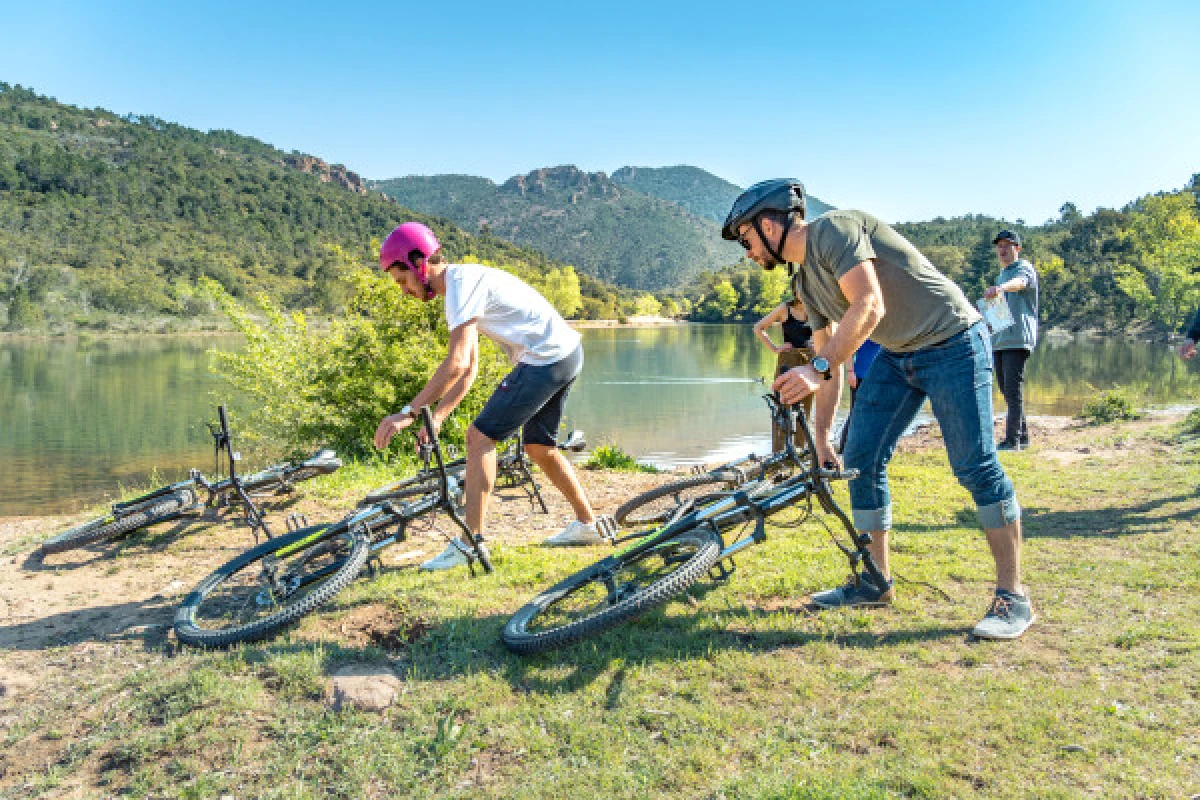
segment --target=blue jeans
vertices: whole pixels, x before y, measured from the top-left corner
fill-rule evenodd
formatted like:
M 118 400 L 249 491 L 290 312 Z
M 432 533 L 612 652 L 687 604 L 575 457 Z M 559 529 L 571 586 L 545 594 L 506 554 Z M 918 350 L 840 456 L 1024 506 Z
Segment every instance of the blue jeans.
M 989 336 L 982 322 L 942 342 L 908 354 L 881 350 L 857 393 L 843 457 L 846 467 L 861 471 L 849 485 L 854 524 L 862 532 L 891 529 L 891 504 L 886 470 L 901 434 L 908 428 L 926 397 L 941 429 L 952 470 L 960 483 L 971 493 L 984 528 L 996 528 L 1020 520 L 1020 509 L 1013 486 L 997 459 L 993 433 L 992 360 Z

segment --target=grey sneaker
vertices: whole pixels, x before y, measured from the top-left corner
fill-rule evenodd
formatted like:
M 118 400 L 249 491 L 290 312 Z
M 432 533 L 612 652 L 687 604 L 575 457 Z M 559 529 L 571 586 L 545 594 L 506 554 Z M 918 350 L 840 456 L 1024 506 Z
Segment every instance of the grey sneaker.
M 893 599 L 893 580 L 888 581 L 886 588 L 880 589 L 866 572 L 859 574 L 852 574 L 844 585 L 833 589 L 812 594 L 812 602 L 822 609 L 859 606 L 882 606 L 890 604 Z
M 997 589 L 991 605 L 982 621 L 976 625 L 972 632 L 975 637 L 983 639 L 1014 639 L 1020 637 L 1037 618 L 1033 612 L 1030 600 L 1026 597 L 1006 590 Z

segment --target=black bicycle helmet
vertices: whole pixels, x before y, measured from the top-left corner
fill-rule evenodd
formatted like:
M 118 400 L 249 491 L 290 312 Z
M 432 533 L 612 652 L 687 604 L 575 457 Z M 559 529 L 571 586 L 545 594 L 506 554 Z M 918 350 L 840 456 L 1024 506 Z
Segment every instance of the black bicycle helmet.
M 737 228 L 748 221 L 759 235 L 768 251 L 781 264 L 786 260 L 769 243 L 759 227 L 758 218 L 762 212 L 770 210 L 790 213 L 779 242 L 781 248 L 792 222 L 790 212 L 798 212 L 802 220 L 806 215 L 806 193 L 802 183 L 795 179 L 772 179 L 755 184 L 744 191 L 735 200 L 722 228 L 722 238 L 733 241 L 738 239 Z

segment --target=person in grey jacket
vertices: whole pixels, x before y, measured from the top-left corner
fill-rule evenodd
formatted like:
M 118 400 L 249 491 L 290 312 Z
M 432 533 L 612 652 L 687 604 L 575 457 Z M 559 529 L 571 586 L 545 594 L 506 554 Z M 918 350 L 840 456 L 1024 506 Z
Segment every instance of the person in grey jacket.
M 1024 409 L 1023 385 L 1026 361 L 1036 345 L 1038 320 L 1038 284 L 1036 271 L 1030 262 L 1020 257 L 1021 244 L 1019 234 L 1010 230 L 1002 230 L 993 241 L 1002 269 L 994 285 L 986 289 L 985 296 L 990 299 L 1003 294 L 1015 323 L 992 334 L 992 343 L 995 377 L 1007 406 L 1006 431 L 1004 440 L 996 446 L 998 450 L 1019 450 L 1030 445 Z

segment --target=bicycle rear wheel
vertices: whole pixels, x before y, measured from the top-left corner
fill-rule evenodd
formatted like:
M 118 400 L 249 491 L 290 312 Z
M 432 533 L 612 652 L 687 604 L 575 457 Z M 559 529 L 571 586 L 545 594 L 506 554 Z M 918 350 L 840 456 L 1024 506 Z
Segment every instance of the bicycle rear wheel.
M 48 539 L 40 545 L 40 551 L 43 556 L 83 547 L 102 540 L 126 534 L 139 529 L 177 516 L 196 504 L 196 495 L 190 489 L 182 489 L 170 495 L 149 500 L 140 507 L 135 507 L 118 518 L 111 515 L 91 520 L 62 532 Z
M 691 476 L 651 489 L 628 500 L 614 512 L 614 518 L 621 527 L 657 526 L 665 522 L 686 502 L 691 501 L 699 505 L 721 493 L 736 488 L 738 476 L 723 472 L 709 472 Z
M 268 540 L 222 566 L 195 588 L 177 611 L 174 624 L 177 638 L 186 644 L 202 647 L 219 647 L 266 638 L 328 602 L 357 577 L 369 555 L 370 543 L 367 533 L 357 531 L 330 536 L 294 552 L 281 552 L 318 533 L 325 526 L 314 526 Z
M 681 593 L 702 577 L 718 559 L 723 547 L 720 535 L 710 525 L 700 524 L 649 547 L 637 547 L 603 560 L 573 575 L 539 595 L 513 615 L 503 631 L 503 641 L 512 652 L 527 655 L 561 647 L 592 637 L 623 623 Z

